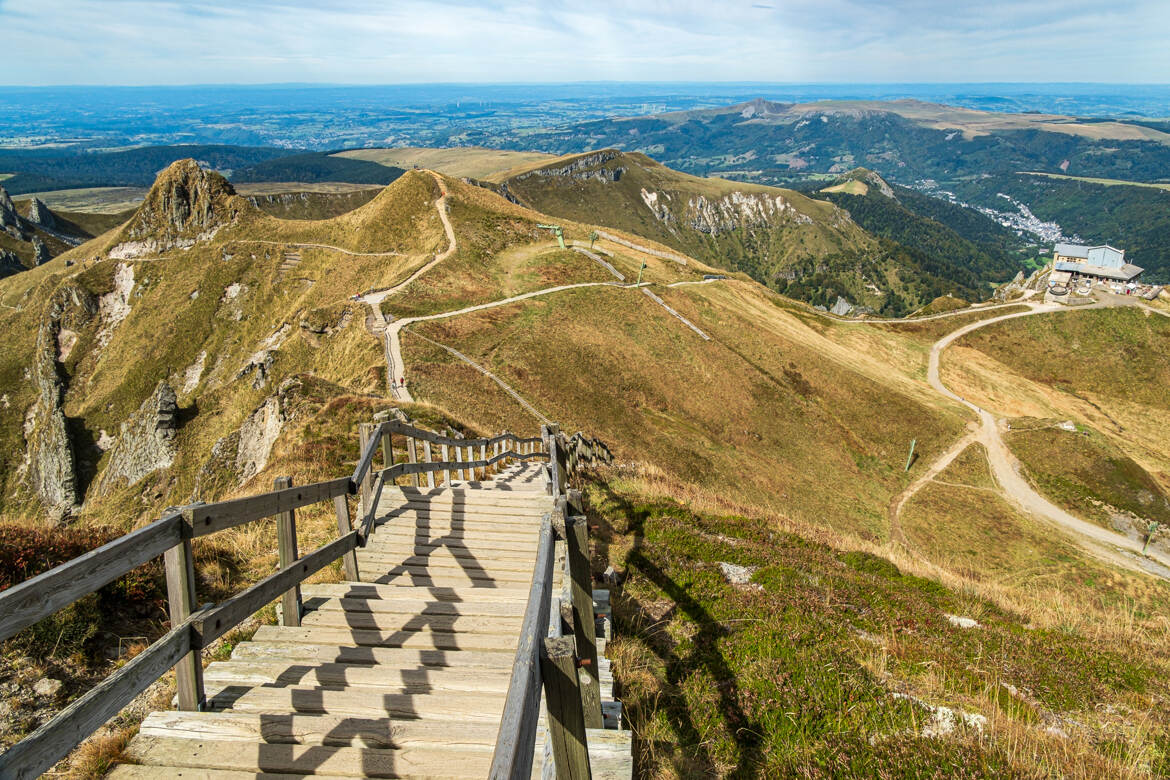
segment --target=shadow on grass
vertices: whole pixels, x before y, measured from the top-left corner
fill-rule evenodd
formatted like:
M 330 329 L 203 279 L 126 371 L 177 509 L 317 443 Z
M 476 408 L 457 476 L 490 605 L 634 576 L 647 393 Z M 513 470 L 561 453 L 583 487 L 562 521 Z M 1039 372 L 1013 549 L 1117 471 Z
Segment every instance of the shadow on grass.
M 729 730 L 734 733 L 737 756 L 735 769 L 723 776 L 730 778 L 756 777 L 762 762 L 761 726 L 749 717 L 740 705 L 737 675 L 718 647 L 718 642 L 727 632 L 727 628 L 643 551 L 645 522 L 651 514 L 647 509 L 637 507 L 599 481 L 597 485 L 607 502 L 628 519 L 627 533 L 633 535 L 633 544 L 625 559 L 627 572 L 636 571 L 655 585 L 699 627 L 692 639 L 693 648 L 684 655 L 678 655 L 668 642 L 657 640 L 652 629 L 655 621 L 644 605 L 632 599 L 623 599 L 634 611 L 618 616 L 632 632 L 647 638 L 647 644 L 665 664 L 668 685 L 678 688 L 692 671 L 702 668 L 717 682 L 720 712 Z M 687 774 L 721 775 L 702 735 L 683 702 L 672 701 L 667 710 L 680 738 L 680 745 L 690 753 Z M 636 775 L 641 775 L 643 767 L 638 766 Z

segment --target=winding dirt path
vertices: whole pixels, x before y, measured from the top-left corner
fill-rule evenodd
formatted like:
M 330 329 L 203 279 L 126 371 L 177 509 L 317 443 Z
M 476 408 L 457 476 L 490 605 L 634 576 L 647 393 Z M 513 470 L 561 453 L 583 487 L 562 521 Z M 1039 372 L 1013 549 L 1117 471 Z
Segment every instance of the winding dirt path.
M 931 348 L 928 367 L 928 382 L 938 393 L 973 410 L 979 416 L 980 426 L 974 438 L 986 447 L 993 475 L 1009 501 L 1028 514 L 1041 518 L 1069 532 L 1093 553 L 1110 562 L 1170 579 L 1170 558 L 1151 549 L 1146 558 L 1141 557 L 1141 544 L 1123 535 L 1084 521 L 1053 504 L 1034 490 L 1022 474 L 1020 465 L 1003 440 L 1000 421 L 988 411 L 953 392 L 941 382 L 939 369 L 941 354 L 945 348 L 961 337 L 979 328 L 1012 319 L 1066 310 L 1061 304 L 1028 303 L 1030 310 L 987 319 L 963 326 L 941 338 Z M 1104 308 L 1119 304 L 1095 303 L 1078 309 Z M 910 496 L 906 495 L 892 511 L 895 515 Z M 917 482 L 910 488 L 922 487 Z

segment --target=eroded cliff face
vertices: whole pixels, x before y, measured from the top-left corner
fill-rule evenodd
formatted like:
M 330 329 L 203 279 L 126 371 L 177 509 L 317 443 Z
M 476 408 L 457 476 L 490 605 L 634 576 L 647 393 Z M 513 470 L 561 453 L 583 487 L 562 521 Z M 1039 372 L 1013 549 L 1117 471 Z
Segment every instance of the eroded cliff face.
M 175 439 L 179 425 L 176 392 L 167 382 L 160 382 L 153 393 L 145 400 L 136 413 L 124 423 L 110 451 L 110 459 L 101 476 L 97 489 L 99 495 L 106 494 L 119 485 L 133 484 L 150 474 L 172 466 L 177 453 Z
M 176 161 L 160 175 L 144 201 L 123 231 L 119 243 L 110 250 L 109 257 L 117 259 L 131 259 L 155 254 L 174 248 L 186 248 L 212 237 L 224 226 L 232 223 L 249 204 L 238 196 L 226 179 L 214 172 L 202 169 L 193 159 Z
M 99 312 L 98 301 L 90 292 L 76 285 L 66 285 L 56 291 L 50 301 L 37 332 L 35 356 L 31 374 L 37 389 L 36 401 L 26 412 L 24 428 L 25 452 L 22 477 L 30 489 L 44 504 L 51 519 L 62 521 L 72 515 L 80 501 L 78 485 L 76 456 L 63 406 L 67 380 L 61 365 L 62 354 L 69 355 L 64 346 L 70 344 L 70 337 L 91 323 Z
M 759 227 L 781 224 L 813 224 L 812 218 L 800 212 L 781 195 L 734 191 L 717 199 L 710 199 L 700 194 L 689 197 L 685 203 L 677 202 L 670 193 L 652 191 L 642 188 L 641 193 L 643 202 L 660 222 L 675 224 L 710 235 L 717 235 L 742 228 Z
M 606 164 L 622 156 L 622 152 L 615 150 L 607 150 L 581 156 L 562 166 L 540 168 L 514 177 L 517 182 L 533 177 L 564 177 L 583 181 L 592 180 L 607 182 L 618 182 L 627 169 L 623 166 L 607 166 Z

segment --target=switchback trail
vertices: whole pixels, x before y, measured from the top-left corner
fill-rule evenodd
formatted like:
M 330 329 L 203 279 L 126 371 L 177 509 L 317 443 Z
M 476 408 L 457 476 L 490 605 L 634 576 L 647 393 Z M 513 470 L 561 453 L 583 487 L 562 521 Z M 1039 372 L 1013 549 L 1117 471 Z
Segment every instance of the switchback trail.
M 1141 544 L 1123 535 L 1087 522 L 1054 505 L 1034 490 L 1020 472 L 1021 467 L 1003 440 L 1000 429 L 1000 421 L 988 411 L 951 391 L 941 382 L 939 369 L 941 352 L 959 338 L 979 328 L 1016 318 L 1065 310 L 1060 304 L 1029 303 L 1030 310 L 987 319 L 963 326 L 936 341 L 931 350 L 928 367 L 928 382 L 938 393 L 973 410 L 979 416 L 980 426 L 975 439 L 985 446 L 994 476 L 1007 498 L 1025 512 L 1054 524 L 1069 532 L 1099 557 L 1128 568 L 1141 570 L 1170 580 L 1170 558 L 1152 550 L 1147 553 L 1148 559 L 1141 557 Z M 1097 303 L 1077 309 L 1110 307 L 1109 303 Z

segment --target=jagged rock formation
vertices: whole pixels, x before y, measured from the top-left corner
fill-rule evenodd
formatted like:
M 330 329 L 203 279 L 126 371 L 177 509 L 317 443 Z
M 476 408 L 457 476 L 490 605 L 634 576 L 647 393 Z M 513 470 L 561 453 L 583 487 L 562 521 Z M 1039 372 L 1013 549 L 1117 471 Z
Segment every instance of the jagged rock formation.
M 28 220 L 40 226 L 50 230 L 56 229 L 57 225 L 55 217 L 49 208 L 38 198 L 33 197 L 29 209 Z
M 242 484 L 265 468 L 274 445 L 290 416 L 290 397 L 301 385 L 296 377 L 284 380 L 276 393 L 269 397 L 249 415 L 237 430 L 217 440 L 197 476 L 195 488 L 190 500 L 200 500 L 203 494 Z
M 158 253 L 173 248 L 186 248 L 211 237 L 224 226 L 234 221 L 249 204 L 237 195 L 227 180 L 217 173 L 203 169 L 192 158 L 175 162 L 160 174 L 146 198 L 120 236 L 121 240 L 109 253 L 110 258 L 130 259 Z
M 52 256 L 48 248 L 39 237 L 35 236 L 32 239 L 32 245 L 34 256 L 34 261 L 36 265 L 41 265 L 51 260 Z
M 0 277 L 10 276 L 21 271 L 25 270 L 25 267 L 16 254 L 7 250 L 0 250 Z
M 9 194 L 3 186 L 0 186 L 0 227 L 15 226 L 19 226 L 19 218 L 14 204 Z
M 109 462 L 102 474 L 97 494 L 106 494 L 119 485 L 135 483 L 153 472 L 172 466 L 176 455 L 175 437 L 178 429 L 178 410 L 176 393 L 168 383 L 160 382 L 153 393 L 142 404 L 137 412 L 122 425 L 116 442 L 111 449 Z
M 76 458 L 63 407 L 66 384 L 59 362 L 59 345 L 62 330 L 78 331 L 92 320 L 98 312 L 97 300 L 87 291 L 75 285 L 67 285 L 54 292 L 37 333 L 33 378 L 38 391 L 37 399 L 26 415 L 24 429 L 26 450 L 23 468 L 26 483 L 45 505 L 51 519 L 62 522 L 73 513 L 80 499 L 76 473 Z
M 514 180 L 519 181 L 533 177 L 563 177 L 584 181 L 595 180 L 603 182 L 618 182 L 627 169 L 623 166 L 606 167 L 605 164 L 622 156 L 622 152 L 613 149 L 580 156 L 561 166 L 539 168 L 517 176 Z
M 839 295 L 836 301 L 829 311 L 833 314 L 839 316 L 849 316 L 854 309 L 854 307 L 848 300 Z
M 688 198 L 681 221 L 689 228 L 710 235 L 716 235 L 742 228 L 761 227 L 781 222 L 811 225 L 813 221 L 810 217 L 798 211 L 781 195 L 772 196 L 768 194 L 734 191 L 724 196 L 713 200 L 701 195 Z M 663 205 L 667 220 L 672 218 Z M 642 198 L 646 199 L 645 189 Z

